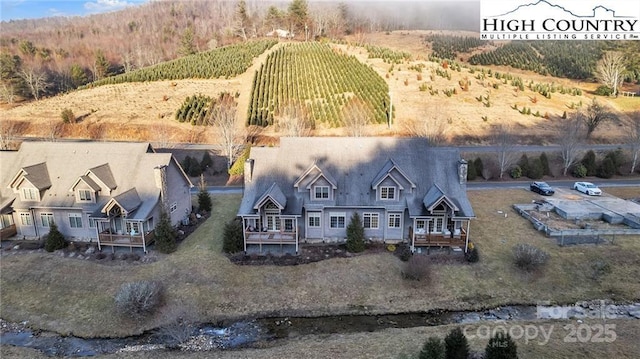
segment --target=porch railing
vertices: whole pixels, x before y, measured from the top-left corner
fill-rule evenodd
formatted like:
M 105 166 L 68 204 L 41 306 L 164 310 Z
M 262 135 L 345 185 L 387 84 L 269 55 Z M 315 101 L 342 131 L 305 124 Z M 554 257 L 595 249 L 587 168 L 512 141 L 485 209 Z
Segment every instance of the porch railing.
M 440 246 L 445 247 L 460 246 L 464 247 L 466 244 L 467 235 L 466 231 L 461 228 L 459 232 L 449 233 L 421 233 L 417 231 L 414 234 L 412 229 L 410 227 L 410 237 L 414 237 L 414 246 Z
M 98 237 L 99 239 L 99 244 L 102 246 L 122 247 L 139 248 L 144 248 L 150 244 L 154 241 L 154 233 L 155 232 L 151 231 L 144 234 L 144 238 L 142 234 L 130 235 L 132 234 L 117 234 L 105 232 L 99 233 Z

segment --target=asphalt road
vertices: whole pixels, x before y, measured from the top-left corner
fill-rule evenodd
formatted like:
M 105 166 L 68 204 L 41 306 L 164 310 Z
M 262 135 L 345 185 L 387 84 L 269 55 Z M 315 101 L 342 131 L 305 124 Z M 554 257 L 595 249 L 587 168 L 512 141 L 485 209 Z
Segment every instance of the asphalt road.
M 467 183 L 467 190 L 510 189 L 524 188 L 528 189 L 532 180 L 522 181 L 473 181 Z M 592 179 L 585 179 L 591 182 L 602 188 L 613 187 L 640 187 L 640 177 L 633 179 L 616 179 L 610 180 L 600 179 L 596 180 Z M 210 186 L 206 188 L 210 194 L 242 194 L 244 188 L 236 186 Z M 554 188 L 571 188 L 578 179 L 570 180 L 551 180 L 545 181 Z M 196 186 L 190 191 L 195 194 L 200 190 Z M 640 197 L 640 189 L 638 194 Z

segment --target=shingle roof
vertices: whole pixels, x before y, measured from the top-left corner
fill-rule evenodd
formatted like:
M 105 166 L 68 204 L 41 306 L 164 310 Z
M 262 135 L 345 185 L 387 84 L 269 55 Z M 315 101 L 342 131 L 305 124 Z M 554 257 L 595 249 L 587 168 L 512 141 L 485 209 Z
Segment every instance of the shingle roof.
M 378 200 L 375 192 L 371 188 L 372 184 L 389 165 L 390 159 L 416 187 L 406 198 L 406 204 L 412 216 L 427 214 L 423 204 L 425 196 L 436 183 L 440 190 L 460 208 L 459 216 L 475 217 L 466 195 L 466 185 L 459 183 L 458 171 L 459 151 L 455 148 L 429 147 L 423 139 L 375 138 L 344 138 L 322 137 L 311 138 L 297 137 L 282 137 L 279 147 L 252 147 L 250 158 L 254 160 L 252 180 L 246 184 L 243 198 L 239 211 L 239 215 L 255 213 L 254 204 L 274 183 L 278 185 L 289 203 L 300 204 L 300 211 L 303 203 L 309 202 L 308 193 L 300 193 L 292 186 L 308 168 L 315 163 L 325 171 L 332 175 L 338 186 L 330 206 L 346 206 L 392 207 L 404 208 L 405 202 L 392 203 Z
M 116 197 L 134 188 L 141 202 L 135 213 L 135 218 L 142 218 L 153 210 L 159 199 L 160 191 L 154 180 L 154 168 L 158 166 L 169 165 L 172 160 L 171 153 L 155 153 L 148 143 L 79 142 L 23 142 L 19 151 L 0 151 L 0 161 L 2 168 L 0 172 L 0 203 L 15 198 L 13 209 L 27 209 L 33 207 L 63 207 L 82 208 L 85 212 L 96 213 L 106 204 L 110 197 Z M 35 163 L 45 163 L 51 187 L 45 191 L 40 202 L 24 202 L 10 189 L 6 187 L 15 175 L 25 166 Z M 101 193 L 96 203 L 76 203 L 75 194 L 68 191 L 78 179 L 84 176 L 88 176 L 90 172 L 112 190 L 110 194 Z M 98 183 L 89 181 L 88 186 L 92 187 Z

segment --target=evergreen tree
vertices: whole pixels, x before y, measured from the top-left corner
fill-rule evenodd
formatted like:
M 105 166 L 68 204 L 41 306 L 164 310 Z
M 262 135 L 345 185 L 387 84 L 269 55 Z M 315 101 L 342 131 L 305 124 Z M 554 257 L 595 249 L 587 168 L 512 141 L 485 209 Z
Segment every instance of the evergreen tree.
M 548 157 L 544 151 L 540 156 L 539 158 L 543 169 L 543 175 L 551 176 L 552 174 L 550 169 Z
M 479 157 L 477 157 L 473 163 L 474 167 L 475 167 L 476 173 L 477 175 L 483 177 L 483 171 L 484 171 L 482 159 Z
M 195 44 L 193 27 L 191 25 L 185 29 L 181 39 L 181 44 L 178 53 L 182 56 L 187 56 L 192 55 L 196 53 L 196 49 Z
M 225 224 L 223 231 L 223 251 L 227 253 L 234 253 L 242 251 L 244 247 L 243 231 L 242 222 L 238 220 L 233 220 Z
M 518 359 L 517 350 L 517 346 L 508 333 L 506 335 L 502 332 L 496 332 L 494 336 L 490 338 L 489 342 L 486 347 L 485 352 L 485 359 Z
M 94 69 L 94 81 L 96 81 L 111 75 L 111 65 L 102 51 L 102 50 L 98 49 L 95 54 Z
M 306 0 L 293 0 L 288 8 L 288 14 L 290 25 L 290 31 L 296 33 L 305 31 L 307 25 L 308 17 L 308 5 Z
M 81 66 L 77 64 L 73 64 L 70 68 L 70 75 L 72 84 L 74 88 L 84 85 L 89 82 L 85 71 Z
M 521 171 L 521 175 L 524 176 L 529 177 L 529 170 L 530 168 L 528 156 L 525 154 L 523 154 L 518 162 L 518 166 L 520 167 Z
M 59 249 L 66 247 L 66 242 L 64 237 L 62 233 L 58 229 L 57 225 L 53 221 L 50 224 L 50 230 L 46 238 L 45 243 L 45 250 L 48 252 L 52 252 Z
M 544 176 L 544 171 L 542 162 L 539 158 L 535 158 L 530 162 L 527 176 L 532 179 L 540 179 Z
M 354 212 L 352 216 L 349 224 L 346 229 L 347 237 L 346 245 L 349 252 L 353 252 L 355 253 L 364 251 L 365 247 L 364 238 L 364 228 L 360 217 L 358 213 Z
M 596 160 L 596 156 L 593 150 L 589 150 L 584 156 L 582 160 L 581 159 L 581 164 L 586 168 L 587 172 L 586 176 L 592 176 L 596 175 L 597 167 Z
M 212 208 L 212 203 L 211 198 L 208 192 L 206 186 L 206 182 L 204 181 L 204 177 L 202 174 L 200 177 L 200 190 L 198 196 L 198 205 L 199 211 L 201 211 L 210 212 Z
M 429 337 L 426 342 L 425 342 L 419 355 L 419 359 L 445 359 L 445 349 L 444 345 L 440 339 L 436 337 Z
M 476 179 L 478 175 L 476 171 L 475 165 L 474 165 L 473 161 L 469 161 L 469 163 L 467 171 L 467 180 L 469 180 L 471 181 Z
M 456 327 L 450 331 L 450 332 L 445 338 L 446 359 L 467 359 L 469 352 L 469 346 L 467 340 L 462 331 L 459 327 Z
M 165 210 L 161 210 L 160 219 L 157 225 L 154 230 L 155 236 L 156 247 L 160 252 L 165 253 L 169 253 L 173 252 L 177 249 L 176 234 L 172 226 L 168 215 Z
M 596 175 L 601 178 L 611 178 L 616 172 L 616 166 L 614 162 L 611 158 L 607 156 L 603 160 L 599 167 L 597 168 Z
M 213 165 L 213 161 L 209 153 L 209 151 L 205 151 L 205 153 L 204 153 L 201 161 L 200 162 L 200 167 L 203 172 L 212 167 Z

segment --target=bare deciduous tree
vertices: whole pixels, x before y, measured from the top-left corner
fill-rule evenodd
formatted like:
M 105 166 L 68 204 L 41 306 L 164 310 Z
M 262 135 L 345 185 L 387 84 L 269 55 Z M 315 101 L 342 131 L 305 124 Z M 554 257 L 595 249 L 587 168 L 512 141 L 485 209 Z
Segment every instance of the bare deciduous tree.
M 594 98 L 591 104 L 587 108 L 585 112 L 582 117 L 587 127 L 586 138 L 590 137 L 592 133 L 596 130 L 598 126 L 607 121 L 617 121 L 619 117 L 608 108 L 601 104 Z
M 419 120 L 411 119 L 405 122 L 405 129 L 411 136 L 425 138 L 430 146 L 440 146 L 446 144 L 447 141 L 446 132 L 447 127 L 446 122 L 436 115 L 434 118 Z
M 2 119 L 4 120 L 0 120 L 0 149 L 5 150 L 11 149 L 13 143 L 16 139 L 17 136 L 21 135 L 24 131 L 28 123 L 21 121 L 6 120 Z
M 154 136 L 154 140 L 158 143 L 158 148 L 171 148 L 171 142 L 173 131 L 171 131 L 171 127 L 169 125 L 162 123 L 157 123 L 152 126 L 152 132 Z
M 47 136 L 50 141 L 54 142 L 59 138 L 62 136 L 64 128 L 64 123 L 60 121 L 58 121 L 50 120 L 48 124 L 47 131 Z
M 293 136 L 297 137 L 310 135 L 312 127 L 311 119 L 305 105 L 294 101 L 288 101 L 278 110 L 275 116 L 276 124 L 277 128 L 286 136 Z
M 624 78 L 625 66 L 624 57 L 623 53 L 613 51 L 611 52 L 606 52 L 598 63 L 596 70 L 596 78 L 603 84 L 612 89 L 612 95 L 617 96 L 618 90 L 622 83 Z
M 557 138 L 557 142 L 561 149 L 561 158 L 563 162 L 563 175 L 567 175 L 569 168 L 577 161 L 579 153 L 579 148 L 585 135 L 585 123 L 580 113 L 576 113 L 575 115 L 567 117 L 566 119 L 558 119 Z
M 231 94 L 227 93 L 222 93 L 217 101 L 212 101 L 212 106 L 208 113 L 208 123 L 216 129 L 218 135 L 220 136 L 222 149 L 222 154 L 227 157 L 227 169 L 229 169 L 235 160 L 240 150 L 241 144 L 242 132 L 237 122 L 237 103 Z
M 508 126 L 498 125 L 493 127 L 491 133 L 491 138 L 492 144 L 495 148 L 495 152 L 500 174 L 498 178 L 502 179 L 505 173 L 513 163 L 515 161 L 517 154 L 515 151 L 515 137 L 512 130 Z
M 366 130 L 366 126 L 370 124 L 370 120 L 373 112 L 369 104 L 359 98 L 355 97 L 349 100 L 344 106 L 342 110 L 343 123 L 346 128 L 349 135 L 353 137 L 361 137 L 365 135 Z
M 49 86 L 48 77 L 46 72 L 32 68 L 23 68 L 19 73 L 20 77 L 22 78 L 29 89 L 30 92 L 36 101 L 39 100 L 40 94 Z
M 636 169 L 638 158 L 640 155 L 640 111 L 636 111 L 631 114 L 628 124 L 629 128 L 626 132 L 627 135 L 626 142 L 629 146 L 632 156 L 632 164 L 631 168 L 630 173 L 634 173 Z
M 235 33 L 239 36 L 246 42 L 248 38 L 247 35 L 247 30 L 250 26 L 250 18 L 247 11 L 247 6 L 246 1 L 240 0 L 236 5 L 234 17 L 234 27 Z

